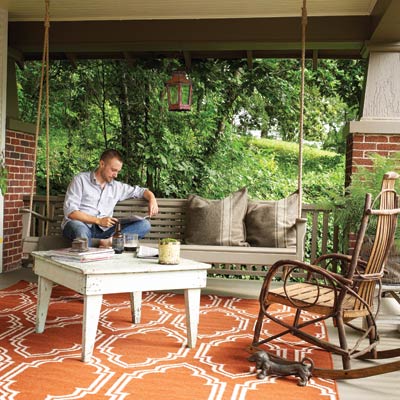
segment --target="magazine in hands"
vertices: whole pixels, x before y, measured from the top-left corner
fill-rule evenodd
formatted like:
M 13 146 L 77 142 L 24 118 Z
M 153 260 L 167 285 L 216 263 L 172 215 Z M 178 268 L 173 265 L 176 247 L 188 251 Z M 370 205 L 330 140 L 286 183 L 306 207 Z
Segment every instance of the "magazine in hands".
M 100 248 L 90 247 L 85 251 L 72 251 L 72 248 L 66 248 L 47 251 L 49 256 L 70 261 L 86 262 L 102 260 L 108 259 L 112 257 L 115 253 L 112 248 Z
M 145 219 L 149 219 L 150 217 L 150 215 L 142 216 L 136 215 L 132 215 L 130 216 L 118 218 L 118 221 L 122 224 L 128 224 L 134 222 L 141 221 Z

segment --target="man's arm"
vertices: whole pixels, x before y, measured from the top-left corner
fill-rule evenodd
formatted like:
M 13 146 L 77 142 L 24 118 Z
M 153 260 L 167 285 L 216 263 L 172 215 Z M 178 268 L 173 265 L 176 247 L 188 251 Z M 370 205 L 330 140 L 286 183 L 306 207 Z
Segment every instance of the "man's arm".
M 157 214 L 158 212 L 158 204 L 156 199 L 154 195 L 150 190 L 146 189 L 143 194 L 143 196 L 148 202 L 148 210 L 150 217 Z
M 92 224 L 96 224 L 100 226 L 106 227 L 108 228 L 112 226 L 118 221 L 116 218 L 110 217 L 104 216 L 106 217 L 98 217 L 92 216 L 88 214 L 78 210 L 76 210 L 72 212 L 67 216 L 72 220 L 77 220 L 85 223 Z

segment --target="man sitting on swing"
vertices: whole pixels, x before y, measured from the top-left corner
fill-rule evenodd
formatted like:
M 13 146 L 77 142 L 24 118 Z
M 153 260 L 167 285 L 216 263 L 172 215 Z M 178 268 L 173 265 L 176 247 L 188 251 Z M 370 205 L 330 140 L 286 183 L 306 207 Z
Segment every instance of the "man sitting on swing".
M 67 190 L 64 203 L 64 218 L 62 224 L 63 235 L 71 240 L 78 238 L 88 238 L 88 246 L 92 246 L 92 239 L 100 239 L 99 246 L 111 246 L 111 238 L 115 230 L 115 225 L 118 221 L 113 215 L 114 206 L 119 202 L 131 198 L 145 198 L 148 202 L 148 212 L 150 217 L 158 213 L 158 206 L 155 196 L 150 190 L 137 186 L 132 186 L 115 180 L 123 165 L 122 155 L 116 150 L 108 149 L 103 152 L 100 158 L 98 168 L 94 171 L 80 173 L 73 178 Z M 136 233 L 142 239 L 149 231 L 151 226 L 147 218 L 133 223 L 121 225 L 122 233 Z

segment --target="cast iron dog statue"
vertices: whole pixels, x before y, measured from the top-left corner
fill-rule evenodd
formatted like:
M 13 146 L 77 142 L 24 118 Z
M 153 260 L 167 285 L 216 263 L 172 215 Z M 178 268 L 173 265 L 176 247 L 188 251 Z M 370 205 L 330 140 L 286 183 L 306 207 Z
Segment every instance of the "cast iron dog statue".
M 264 351 L 258 351 L 250 356 L 248 360 L 256 363 L 256 370 L 260 371 L 257 375 L 257 379 L 264 379 L 268 375 L 286 376 L 293 375 L 300 378 L 298 385 L 301 386 L 306 386 L 308 381 L 312 375 L 314 364 L 312 360 L 306 357 L 300 362 L 294 362 L 288 363 L 275 361 Z

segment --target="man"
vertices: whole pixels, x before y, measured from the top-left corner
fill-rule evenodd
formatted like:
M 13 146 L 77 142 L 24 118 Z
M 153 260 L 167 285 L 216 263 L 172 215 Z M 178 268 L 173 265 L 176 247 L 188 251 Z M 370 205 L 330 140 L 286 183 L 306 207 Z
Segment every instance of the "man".
M 150 190 L 137 186 L 131 186 L 115 180 L 121 170 L 123 163 L 121 154 L 117 150 L 109 149 L 101 154 L 98 168 L 91 172 L 82 172 L 74 177 L 67 190 L 64 203 L 64 218 L 62 225 L 63 235 L 71 240 L 78 238 L 87 238 L 90 247 L 93 239 L 100 239 L 99 246 L 110 246 L 117 219 L 113 217 L 113 211 L 117 202 L 131 198 L 145 198 L 148 202 L 148 212 L 150 217 L 158 213 L 158 206 L 155 196 Z M 151 226 L 148 219 L 122 225 L 122 232 L 136 233 L 142 239 L 149 231 Z

